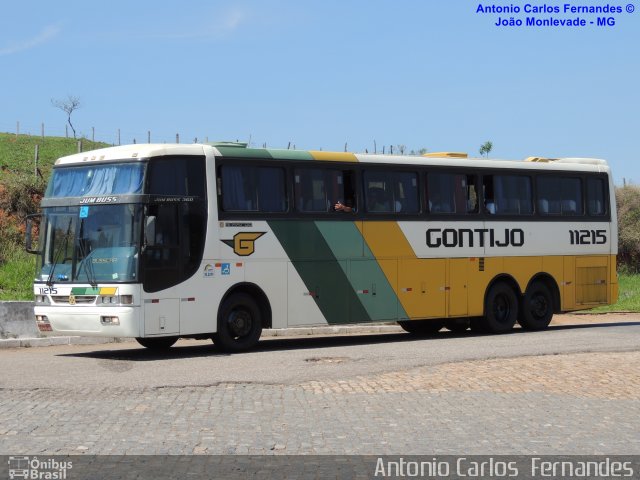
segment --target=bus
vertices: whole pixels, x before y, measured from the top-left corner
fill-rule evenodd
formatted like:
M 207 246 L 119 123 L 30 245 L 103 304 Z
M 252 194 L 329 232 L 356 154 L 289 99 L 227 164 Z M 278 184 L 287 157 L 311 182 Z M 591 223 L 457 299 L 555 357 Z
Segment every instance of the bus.
M 153 349 L 167 349 L 179 338 L 211 339 L 222 350 L 236 352 L 255 347 L 263 329 L 394 321 L 412 335 L 430 334 L 442 329 L 503 334 L 515 327 L 536 331 L 548 327 L 554 313 L 614 303 L 619 295 L 616 270 L 617 228 L 614 188 L 609 167 L 604 159 L 532 157 L 522 161 L 493 160 L 446 153 L 409 156 L 250 148 L 239 143 L 116 146 L 57 159 L 42 202 L 38 244 L 32 245 L 33 218 L 27 222 L 27 250 L 37 255 L 34 314 L 39 330 L 53 334 L 136 338 L 141 345 Z

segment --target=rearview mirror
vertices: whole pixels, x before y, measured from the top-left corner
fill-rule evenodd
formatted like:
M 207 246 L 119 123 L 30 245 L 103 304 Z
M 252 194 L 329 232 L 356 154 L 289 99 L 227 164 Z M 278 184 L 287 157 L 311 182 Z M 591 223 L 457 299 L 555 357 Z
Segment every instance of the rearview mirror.
M 156 226 L 156 216 L 147 216 L 145 219 L 145 244 L 148 246 L 155 246 Z
M 25 239 L 25 249 L 28 253 L 33 254 L 39 254 L 41 250 L 33 249 L 32 245 L 33 239 L 32 241 L 33 235 L 33 228 L 34 224 L 33 220 L 41 217 L 41 214 L 33 214 L 27 216 L 26 220 Z

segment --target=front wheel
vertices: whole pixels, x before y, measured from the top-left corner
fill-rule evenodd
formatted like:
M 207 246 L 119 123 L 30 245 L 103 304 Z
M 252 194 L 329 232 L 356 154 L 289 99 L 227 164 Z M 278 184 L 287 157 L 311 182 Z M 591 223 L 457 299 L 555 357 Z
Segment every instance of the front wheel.
M 145 338 L 136 338 L 136 340 L 139 344 L 148 349 L 154 351 L 163 351 L 167 350 L 177 342 L 178 338 L 177 336 L 174 337 L 167 337 Z
M 215 344 L 223 350 L 229 352 L 239 352 L 249 350 L 257 344 L 262 331 L 262 317 L 260 309 L 254 300 L 250 295 L 243 293 L 236 293 L 228 297 L 221 305 L 218 316 L 218 330 L 212 337 Z
M 523 329 L 532 330 L 541 330 L 547 328 L 551 321 L 553 314 L 553 299 L 548 287 L 544 283 L 539 281 L 534 281 L 527 289 L 523 298 L 518 321 Z

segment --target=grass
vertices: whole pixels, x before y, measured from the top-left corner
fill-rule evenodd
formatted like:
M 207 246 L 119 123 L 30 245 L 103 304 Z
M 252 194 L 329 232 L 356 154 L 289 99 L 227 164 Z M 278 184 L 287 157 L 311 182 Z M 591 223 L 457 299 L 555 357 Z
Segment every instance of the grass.
M 612 305 L 597 307 L 588 311 L 590 313 L 628 312 L 640 312 L 640 275 L 623 274 L 619 274 L 619 295 L 618 302 Z
M 48 180 L 56 158 L 76 153 L 78 146 L 78 140 L 72 138 L 56 137 L 46 137 L 0 133 L 0 193 L 11 184 L 26 178 L 33 178 L 35 149 L 37 144 L 39 149 L 39 157 L 38 166 L 44 181 Z M 22 245 L 16 245 L 5 239 L 5 243 L 0 242 L 0 260 L 0 300 L 31 300 L 33 296 L 32 291 L 32 285 L 35 269 L 35 257 L 26 253 Z M 84 151 L 110 146 L 109 144 L 82 139 Z M 0 220 L 4 220 L 3 228 L 9 228 L 18 223 L 14 218 L 3 216 L 0 211 Z
M 63 156 L 77 153 L 77 140 L 72 138 L 56 137 L 46 137 L 23 135 L 16 136 L 16 134 L 0 133 L 0 178 L 10 174 L 34 174 L 34 166 L 35 146 L 39 144 L 39 159 L 38 166 L 43 176 L 47 180 L 56 159 Z M 83 138 L 83 151 L 106 147 L 111 145 L 101 142 L 92 142 Z
M 35 272 L 35 256 L 27 253 L 23 250 L 19 249 L 8 251 L 7 258 L 7 262 L 0 266 L 0 301 L 33 300 L 33 292 L 32 288 Z

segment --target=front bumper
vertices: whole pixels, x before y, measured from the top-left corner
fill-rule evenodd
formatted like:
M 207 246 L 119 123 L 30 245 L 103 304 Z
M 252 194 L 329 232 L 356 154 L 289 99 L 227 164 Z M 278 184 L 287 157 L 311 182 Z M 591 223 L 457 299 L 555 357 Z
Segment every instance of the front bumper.
M 140 306 L 112 307 L 107 308 L 101 307 L 49 306 L 35 306 L 34 311 L 35 316 L 46 316 L 52 331 L 40 331 L 46 335 L 68 335 L 114 337 L 140 337 L 143 330 L 141 310 Z M 103 324 L 104 317 L 117 317 L 119 324 Z

